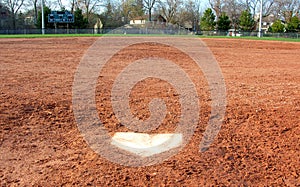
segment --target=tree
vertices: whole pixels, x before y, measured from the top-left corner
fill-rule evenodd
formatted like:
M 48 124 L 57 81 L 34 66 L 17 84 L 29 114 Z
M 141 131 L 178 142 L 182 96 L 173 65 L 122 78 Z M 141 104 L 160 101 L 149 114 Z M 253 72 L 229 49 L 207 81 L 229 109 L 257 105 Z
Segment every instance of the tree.
M 224 7 L 224 2 L 225 4 L 224 0 L 209 0 L 209 3 L 211 7 L 215 12 L 216 14 L 217 20 L 220 18 Z
M 125 23 L 128 23 L 129 21 L 129 16 L 131 9 L 130 11 L 131 5 L 131 0 L 123 0 L 122 3 L 121 7 L 120 5 L 121 9 L 121 12 L 122 18 Z
M 49 7 L 45 6 L 43 7 L 44 9 L 44 14 L 45 28 L 53 28 L 53 24 L 49 23 L 48 22 L 48 18 L 47 20 L 48 14 L 52 13 L 51 12 L 51 9 Z M 38 16 L 36 26 L 39 28 L 43 27 L 42 26 L 42 14 L 40 10 L 38 13 Z
M 285 26 L 283 25 L 281 20 L 278 20 L 274 22 L 270 28 L 271 28 L 271 32 L 276 33 L 284 32 Z
M 104 13 L 101 14 L 101 19 L 103 22 L 104 26 L 109 27 L 111 27 L 112 21 L 114 16 L 113 13 L 113 8 L 111 2 L 108 2 L 106 6 L 105 5 L 105 9 Z
M 3 4 L 0 3 L 0 13 L 1 11 L 0 18 L 0 28 L 10 28 L 11 26 L 9 18 L 10 12 L 8 8 L 9 7 L 7 7 Z
M 271 14 L 276 15 L 274 16 L 278 15 L 278 13 L 274 13 L 274 10 L 276 6 L 275 1 L 277 0 L 263 0 L 263 17 L 268 16 Z
M 76 8 L 76 10 L 74 12 L 74 23 L 71 25 L 75 28 L 80 29 L 87 28 L 88 24 L 88 21 L 86 17 L 85 19 L 82 13 L 82 10 L 78 8 Z
M 243 11 L 240 17 L 240 28 L 245 31 L 249 31 L 253 29 L 255 22 L 252 16 L 252 15 L 249 10 L 244 10 L 246 11 Z
M 182 4 L 181 0 L 161 0 L 160 3 L 160 8 L 162 16 L 166 19 L 167 23 L 171 23 L 174 24 L 178 23 L 178 19 L 177 15 L 180 8 L 181 3 Z
M 287 24 L 287 30 L 290 32 L 297 32 L 297 31 L 299 28 L 300 21 L 298 17 L 297 16 L 293 16 L 289 22 Z
M 122 18 L 126 24 L 127 22 L 128 24 L 130 18 L 131 19 L 138 17 L 142 17 L 144 15 L 144 11 L 143 8 L 144 8 L 143 4 L 143 0 L 123 0 L 121 6 L 120 4 L 121 10 Z
M 199 30 L 200 14 L 200 6 L 201 0 L 190 0 L 186 2 L 185 8 L 186 10 L 191 13 L 192 17 L 191 20 L 193 24 L 193 29 L 194 31 L 198 31 Z
M 198 0 L 188 0 L 184 2 L 184 3 L 180 9 L 179 8 L 176 18 L 177 16 L 178 24 L 180 25 L 191 31 L 198 31 L 199 29 L 200 11 L 200 1 Z
M 209 8 L 205 10 L 204 14 L 201 19 L 200 21 L 200 25 L 201 29 L 207 31 L 214 30 L 216 24 L 215 20 L 215 16 L 216 17 L 212 11 L 212 10 L 213 9 Z
M 231 21 L 232 25 L 235 30 L 237 30 L 239 26 L 239 19 L 242 11 L 246 9 L 245 8 L 238 0 L 226 0 L 224 4 L 223 11 L 226 12 Z
M 18 12 L 23 5 L 24 4 L 24 0 L 5 0 L 3 1 L 5 5 L 9 8 L 11 16 L 10 14 L 10 16 L 12 21 L 12 25 L 13 29 L 16 29 L 16 19 Z
M 148 13 L 148 20 L 151 21 L 152 21 L 152 10 L 156 2 L 156 0 L 144 0 L 144 6 L 146 9 Z
M 71 13 L 74 14 L 74 9 L 75 11 L 77 7 L 78 9 L 78 3 L 77 5 L 76 0 L 69 0 L 70 5 L 71 9 Z
M 37 6 L 38 0 L 33 0 L 29 1 L 33 4 L 34 12 L 34 22 L 36 25 L 38 16 L 38 11 Z
M 65 11 L 65 6 L 63 5 L 62 0 L 57 0 L 58 5 L 61 11 Z
M 231 25 L 230 27 L 231 22 L 229 18 L 226 14 L 227 13 L 222 13 L 217 22 L 217 26 L 218 30 L 224 31 L 228 31 L 226 30 L 230 29 Z
M 300 0 L 268 0 L 273 2 L 272 5 L 273 5 L 270 12 L 274 15 L 275 15 L 277 19 L 281 19 L 287 22 L 289 22 L 293 16 L 294 15 L 296 15 L 300 10 Z
M 118 2 L 112 1 L 108 1 L 104 8 L 104 12 L 100 15 L 100 18 L 104 26 L 105 27 L 114 28 L 122 26 L 125 23 L 127 23 L 127 16 L 125 19 L 125 14 L 120 3 Z M 128 14 L 126 15 L 128 16 Z
M 143 4 L 143 0 L 137 0 L 133 1 L 130 8 L 130 12 L 129 17 L 132 19 L 137 17 L 141 17 L 144 16 L 144 12 L 143 8 L 144 8 Z
M 84 14 L 85 14 L 85 16 L 90 23 L 90 17 L 96 9 L 100 7 L 101 1 L 102 0 L 79 0 L 81 1 L 77 1 L 78 5 L 78 7 L 82 9 Z
M 249 10 L 250 12 L 253 16 L 253 18 L 256 13 L 257 13 L 256 10 L 257 9 L 260 2 L 260 0 L 245 0 L 244 2 L 240 2 L 246 4 L 244 5 L 246 10 Z

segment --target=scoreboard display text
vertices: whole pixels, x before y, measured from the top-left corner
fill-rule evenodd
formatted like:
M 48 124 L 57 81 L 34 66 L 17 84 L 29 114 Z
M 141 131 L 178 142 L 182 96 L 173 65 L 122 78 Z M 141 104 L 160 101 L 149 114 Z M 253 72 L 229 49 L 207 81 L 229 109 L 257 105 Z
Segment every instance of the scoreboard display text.
M 51 14 L 48 14 L 48 22 L 51 23 L 74 23 L 74 15 L 72 14 L 68 11 L 51 11 Z

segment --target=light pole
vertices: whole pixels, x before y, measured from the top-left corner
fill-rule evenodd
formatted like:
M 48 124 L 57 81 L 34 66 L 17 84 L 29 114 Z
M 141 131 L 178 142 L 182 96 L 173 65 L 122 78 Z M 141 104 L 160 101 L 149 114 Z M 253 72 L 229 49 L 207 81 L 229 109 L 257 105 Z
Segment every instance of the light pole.
M 260 0 L 260 11 L 259 26 L 259 31 L 258 36 L 259 38 L 262 37 L 262 19 L 263 5 L 263 0 Z
M 41 7 L 42 21 L 42 33 L 44 36 L 45 32 L 45 26 L 44 13 L 44 0 L 41 0 Z

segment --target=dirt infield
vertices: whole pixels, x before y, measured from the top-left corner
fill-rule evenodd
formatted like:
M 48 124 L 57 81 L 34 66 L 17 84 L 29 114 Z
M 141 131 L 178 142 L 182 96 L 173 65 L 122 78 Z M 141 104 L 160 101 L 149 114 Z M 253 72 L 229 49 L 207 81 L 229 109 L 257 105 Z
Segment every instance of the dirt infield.
M 227 89 L 227 109 L 224 123 L 218 136 L 208 151 L 199 154 L 199 144 L 209 116 L 210 102 L 206 81 L 189 61 L 178 61 L 196 84 L 201 104 L 200 121 L 190 143 L 177 155 L 158 165 L 146 167 L 127 167 L 115 164 L 101 157 L 90 149 L 79 133 L 72 110 L 72 88 L 74 73 L 85 51 L 92 45 L 96 38 L 48 38 L 43 39 L 0 39 L 0 75 L 1 79 L 0 114 L 0 186 L 22 185 L 49 186 L 67 185 L 118 186 L 200 186 L 204 185 L 271 186 L 300 186 L 300 43 L 292 43 L 268 41 L 256 41 L 233 39 L 203 39 L 215 56 L 223 72 Z M 156 79 L 149 79 L 137 85 L 133 91 L 131 101 L 132 111 L 138 118 L 145 119 L 149 117 L 149 112 L 146 107 L 151 98 L 158 95 L 164 99 L 167 104 L 167 109 L 173 115 L 167 115 L 160 131 L 171 131 L 178 120 L 178 96 L 169 84 Z M 121 65 L 128 57 L 125 50 L 112 64 L 115 69 L 105 70 L 99 79 L 97 90 L 97 108 L 105 126 L 113 133 L 117 130 L 127 131 L 115 118 L 107 100 L 112 81 Z M 165 54 L 168 49 L 160 50 L 155 49 L 157 54 Z M 174 57 L 181 59 L 180 54 L 173 53 Z M 144 47 L 137 46 L 136 51 Z

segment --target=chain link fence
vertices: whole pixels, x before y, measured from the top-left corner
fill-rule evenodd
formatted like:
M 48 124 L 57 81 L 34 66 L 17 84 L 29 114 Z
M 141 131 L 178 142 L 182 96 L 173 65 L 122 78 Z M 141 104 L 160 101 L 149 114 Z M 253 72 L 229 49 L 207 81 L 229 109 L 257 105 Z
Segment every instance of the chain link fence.
M 259 32 L 257 31 L 253 31 L 249 32 L 243 31 L 232 32 L 228 31 L 202 31 L 198 33 L 199 35 L 208 36 L 220 36 L 237 37 L 257 37 Z M 262 33 L 262 37 L 266 37 L 281 38 L 287 38 L 296 39 L 300 39 L 300 33 L 273 33 L 267 32 L 269 33 Z
M 45 29 L 45 34 L 108 34 L 106 33 L 115 34 L 155 34 L 160 35 L 158 34 L 165 35 L 191 35 L 214 36 L 218 36 L 239 37 L 258 37 L 258 31 L 247 32 L 241 31 L 234 32 L 226 31 L 190 31 L 181 27 L 176 28 L 172 27 L 168 28 L 147 28 L 149 27 L 141 28 L 131 28 L 121 27 L 119 28 L 110 28 L 96 29 L 92 28 L 84 29 Z M 0 29 L 0 34 L 4 35 L 9 34 L 41 34 L 43 30 L 39 29 L 18 29 L 14 30 L 10 29 Z M 300 39 L 300 33 L 262 33 L 263 37 L 286 38 L 296 39 Z
M 92 28 L 86 29 L 45 29 L 45 34 L 108 34 L 106 33 L 115 34 L 153 34 L 172 35 L 185 35 L 192 34 L 194 33 L 190 31 L 183 28 L 177 27 L 179 28 L 160 28 L 162 29 L 154 28 L 129 28 L 121 27 L 119 28 L 110 28 L 96 29 Z M 41 34 L 43 30 L 39 29 L 18 29 L 14 30 L 10 29 L 0 29 L 0 34 Z

